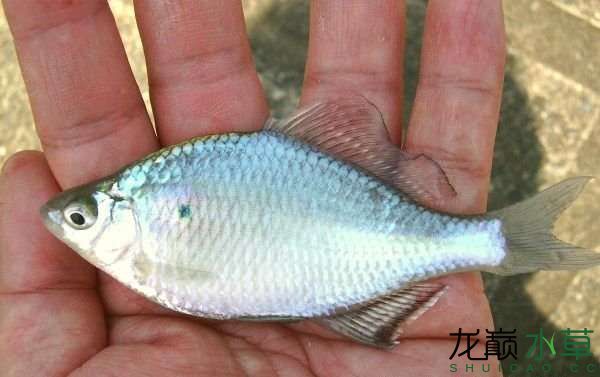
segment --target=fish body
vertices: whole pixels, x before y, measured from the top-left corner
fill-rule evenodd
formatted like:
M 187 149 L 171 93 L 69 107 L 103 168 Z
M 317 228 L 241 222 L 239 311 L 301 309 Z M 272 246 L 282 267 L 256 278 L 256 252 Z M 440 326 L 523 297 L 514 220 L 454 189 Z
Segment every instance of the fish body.
M 216 135 L 194 139 L 158 151 L 105 179 L 67 191 L 51 201 L 41 210 L 46 224 L 54 234 L 94 264 L 144 296 L 173 310 L 207 318 L 270 320 L 320 318 L 330 327 L 368 344 L 393 346 L 400 325 L 423 312 L 438 299 L 446 287 L 421 282 L 429 278 L 461 271 L 482 270 L 508 274 L 547 268 L 575 268 L 600 262 L 594 252 L 570 250 L 570 246 L 554 239 L 549 229 L 557 215 L 583 187 L 583 180 L 563 184 L 536 200 L 485 216 L 452 216 L 424 207 L 415 200 L 445 190 L 445 176 L 436 164 L 423 157 L 408 158 L 381 138 L 381 127 L 360 128 L 362 123 L 377 123 L 378 115 L 370 105 L 353 101 L 341 105 L 316 107 L 254 133 Z M 431 184 L 421 184 L 414 175 L 413 165 L 433 177 Z M 528 251 L 534 247 L 551 247 L 552 253 Z M 353 148 L 344 148 L 340 140 L 349 143 L 358 139 Z
M 140 244 L 132 258 L 128 284 L 139 290 L 144 290 L 165 305 L 190 313 L 219 318 L 246 317 L 303 317 L 326 316 L 379 295 L 385 294 L 414 281 L 462 269 L 499 264 L 504 255 L 504 241 L 499 220 L 481 218 L 471 219 L 451 217 L 430 211 L 411 201 L 400 192 L 352 166 L 337 160 L 287 136 L 268 131 L 239 135 L 231 134 L 199 139 L 167 150 L 125 170 L 116 177 L 112 190 L 114 194 L 132 202 L 138 219 Z

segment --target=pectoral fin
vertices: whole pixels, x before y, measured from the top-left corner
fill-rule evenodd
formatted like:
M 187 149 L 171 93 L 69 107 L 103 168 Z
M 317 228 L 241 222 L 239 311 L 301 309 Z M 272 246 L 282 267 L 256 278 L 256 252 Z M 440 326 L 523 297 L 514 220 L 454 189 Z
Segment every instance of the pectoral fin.
M 398 343 L 397 339 L 401 332 L 402 327 L 407 323 L 417 318 L 435 304 L 445 291 L 447 286 L 439 284 L 418 283 L 373 300 L 356 310 L 326 318 L 320 320 L 324 325 L 357 341 L 382 348 L 390 348 Z
M 339 159 L 356 165 L 399 189 L 415 201 L 431 203 L 449 198 L 456 194 L 445 173 L 437 163 L 425 155 L 412 155 L 403 151 L 391 143 L 381 114 L 374 105 L 361 96 L 356 96 L 337 99 L 331 102 L 320 103 L 300 111 L 290 117 L 282 120 L 268 120 L 264 129 L 280 132 L 311 145 Z
M 135 259 L 133 266 L 134 275 L 137 281 L 141 284 L 146 284 L 147 280 L 154 274 L 159 274 L 162 281 L 167 281 L 172 285 L 183 285 L 198 286 L 215 276 L 212 272 L 200 268 L 196 268 L 189 266 L 176 265 L 157 261 L 150 259 L 147 255 L 140 253 Z

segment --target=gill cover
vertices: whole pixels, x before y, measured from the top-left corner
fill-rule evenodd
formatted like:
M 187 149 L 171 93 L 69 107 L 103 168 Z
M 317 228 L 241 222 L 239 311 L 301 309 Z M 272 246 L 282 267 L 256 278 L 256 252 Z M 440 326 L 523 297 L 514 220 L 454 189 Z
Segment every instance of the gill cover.
M 89 261 L 100 267 L 110 265 L 119 259 L 138 239 L 138 225 L 134 210 L 130 201 L 107 193 L 96 186 L 85 186 L 66 191 L 49 201 L 41 210 L 46 227 L 58 238 L 68 245 Z
M 100 192 L 95 193 L 96 200 L 100 199 L 98 207 L 98 219 L 92 228 L 98 223 L 98 228 L 95 237 L 92 238 L 89 248 L 99 265 L 110 265 L 119 259 L 138 239 L 138 226 L 134 211 L 130 201 L 112 197 Z

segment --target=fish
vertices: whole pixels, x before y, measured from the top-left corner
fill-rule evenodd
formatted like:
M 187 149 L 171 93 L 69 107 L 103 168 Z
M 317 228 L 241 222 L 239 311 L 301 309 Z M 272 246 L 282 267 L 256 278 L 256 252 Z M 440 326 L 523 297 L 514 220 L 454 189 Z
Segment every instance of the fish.
M 283 321 L 313 320 L 358 342 L 381 348 L 394 348 L 404 327 L 428 310 L 450 288 L 429 279 L 468 270 L 510 275 L 535 271 L 589 268 L 600 264 L 600 254 L 556 239 L 551 230 L 560 213 L 574 201 L 590 177 L 570 178 L 522 202 L 488 213 L 469 216 L 443 213 L 421 203 L 437 203 L 457 195 L 441 166 L 426 155 L 409 155 L 390 141 L 383 118 L 377 107 L 363 97 L 355 96 L 321 103 L 300 110 L 281 120 L 270 118 L 259 132 L 217 134 L 197 137 L 157 151 L 107 177 L 60 193 L 39 210 L 48 230 L 92 264 L 142 296 L 172 310 L 194 316 L 222 320 Z

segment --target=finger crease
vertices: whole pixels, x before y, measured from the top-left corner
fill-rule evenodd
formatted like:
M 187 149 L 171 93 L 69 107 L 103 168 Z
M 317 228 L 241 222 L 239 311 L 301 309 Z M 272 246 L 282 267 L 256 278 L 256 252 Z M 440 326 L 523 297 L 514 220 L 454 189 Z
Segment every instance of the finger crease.
M 135 120 L 142 120 L 146 122 L 147 115 L 144 107 L 137 101 L 126 108 L 122 108 L 116 111 L 88 117 L 67 125 L 47 127 L 38 127 L 41 141 L 44 148 L 57 149 L 74 147 L 78 147 L 105 139 L 125 130 L 129 127 L 140 125 Z
M 56 287 L 45 287 L 25 289 L 21 289 L 9 291 L 0 291 L 0 297 L 7 297 L 25 295 L 38 295 L 51 293 L 57 293 L 79 291 L 96 291 L 96 287 L 92 286 L 86 286 L 80 283 L 78 284 L 64 284 L 60 286 Z
M 19 30 L 18 28 L 14 30 L 14 39 L 18 44 L 28 40 L 33 39 L 42 35 L 46 35 L 55 30 L 80 23 L 86 23 L 89 19 L 94 18 L 101 14 L 103 12 L 108 10 L 103 2 L 93 2 L 94 5 L 92 9 L 87 9 L 83 12 L 72 11 L 68 16 L 58 17 L 54 19 L 51 17 L 45 17 L 44 22 L 35 25 L 28 28 Z M 72 5 L 66 5 L 65 9 L 75 7 Z
M 462 90 L 470 92 L 474 92 L 487 97 L 499 97 L 500 93 L 500 88 L 498 82 L 488 82 L 483 80 L 471 78 L 451 77 L 453 76 L 438 74 L 422 74 L 419 80 L 418 88 L 449 90 Z
M 177 58 L 161 64 L 163 68 L 156 68 L 157 72 L 150 75 L 150 85 L 152 89 L 172 88 L 176 88 L 216 83 L 251 72 L 252 65 L 250 63 L 248 55 L 242 51 L 243 47 L 238 45 L 224 47 L 211 51 L 202 51 Z
M 307 84 L 313 86 L 320 86 L 324 85 L 337 86 L 348 84 L 355 86 L 361 90 L 385 91 L 391 93 L 396 93 L 402 90 L 402 80 L 400 75 L 390 75 L 384 72 L 373 70 L 342 70 L 333 71 L 329 70 L 316 70 L 310 71 L 307 77 Z

